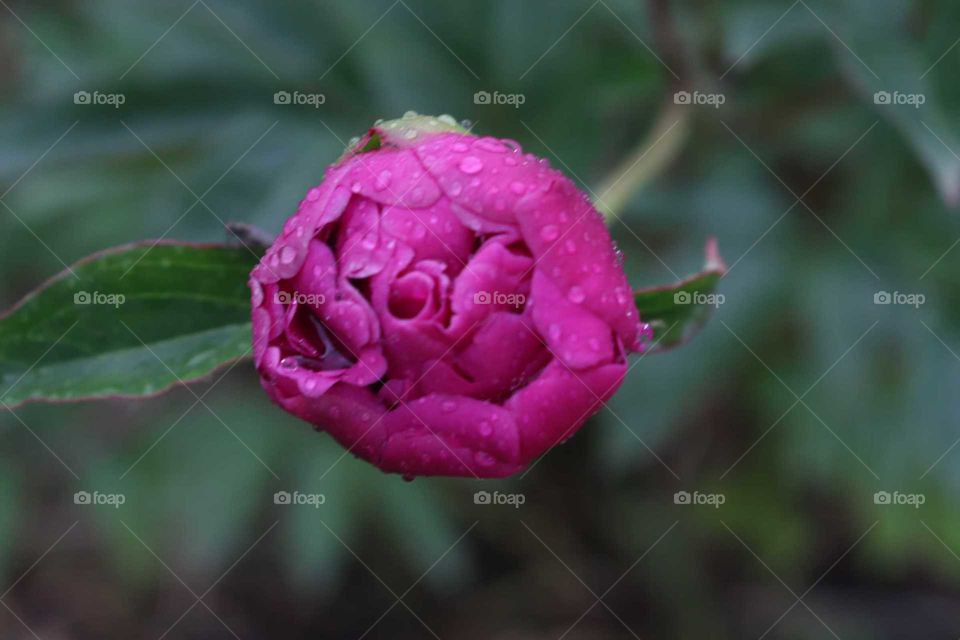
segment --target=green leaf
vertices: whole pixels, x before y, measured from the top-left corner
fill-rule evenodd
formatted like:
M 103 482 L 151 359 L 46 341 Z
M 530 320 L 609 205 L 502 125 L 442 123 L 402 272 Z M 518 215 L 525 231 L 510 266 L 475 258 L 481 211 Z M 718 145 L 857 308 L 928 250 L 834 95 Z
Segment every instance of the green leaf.
M 638 290 L 634 293 L 642 321 L 649 323 L 653 331 L 654 352 L 666 350 L 689 340 L 706 322 L 714 309 L 724 302 L 723 294 L 714 293 L 727 268 L 719 254 L 715 239 L 710 238 L 706 246 L 706 262 L 704 270 L 675 284 Z
M 110 397 L 136 397 L 156 394 L 174 385 L 207 376 L 224 364 L 246 357 L 250 350 L 250 302 L 245 279 L 259 258 L 246 247 L 166 243 L 145 243 L 114 248 L 85 259 L 41 286 L 0 319 L 0 401 L 9 406 L 29 401 L 65 401 Z

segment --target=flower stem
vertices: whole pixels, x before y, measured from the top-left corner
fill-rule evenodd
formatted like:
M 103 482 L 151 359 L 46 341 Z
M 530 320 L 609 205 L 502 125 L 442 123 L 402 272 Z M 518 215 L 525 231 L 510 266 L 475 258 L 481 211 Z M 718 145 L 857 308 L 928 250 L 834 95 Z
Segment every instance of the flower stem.
M 679 105 L 669 102 L 663 107 L 647 137 L 643 140 L 614 168 L 598 190 L 595 205 L 608 222 L 614 217 L 620 214 L 632 196 L 644 185 L 659 175 L 679 153 L 689 132 L 690 124 L 690 109 L 684 105 Z

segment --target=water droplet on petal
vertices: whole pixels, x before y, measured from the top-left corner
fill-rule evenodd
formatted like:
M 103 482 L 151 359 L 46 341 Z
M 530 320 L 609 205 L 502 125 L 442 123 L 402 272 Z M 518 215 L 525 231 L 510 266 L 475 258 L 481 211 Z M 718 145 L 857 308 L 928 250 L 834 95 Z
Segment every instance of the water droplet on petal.
M 447 400 L 442 403 L 441 407 L 444 412 L 448 413 L 453 412 L 456 408 L 456 403 L 451 400 Z
M 494 153 L 502 153 L 507 151 L 507 147 L 495 138 L 487 137 L 477 140 L 474 144 L 474 146 L 479 149 Z
M 374 185 L 377 190 L 381 191 L 389 186 L 392 175 L 389 170 L 383 170 L 378 176 L 376 180 Z
M 495 465 L 496 459 L 488 453 L 481 451 L 475 453 L 474 459 L 476 463 L 481 466 L 485 467 L 489 467 Z
M 308 201 L 315 201 L 319 198 L 320 194 L 320 190 L 315 187 L 308 191 L 307 198 Z
M 452 149 L 457 152 L 464 152 L 468 150 L 469 146 L 462 142 L 457 142 L 452 145 Z
M 296 249 L 290 245 L 286 245 L 281 249 L 280 254 L 280 261 L 284 264 L 289 264 L 293 262 L 296 257 L 297 253 Z
M 559 341 L 561 334 L 561 328 L 559 324 L 554 323 L 549 326 L 548 331 L 548 335 L 549 339 L 553 342 Z
M 486 421 L 481 421 L 479 429 L 481 435 L 485 437 L 489 437 L 493 431 L 491 425 Z
M 252 305 L 255 307 L 259 307 L 263 302 L 264 297 L 262 285 L 257 279 L 251 279 L 250 284 L 252 295 Z
M 578 286 L 574 286 L 570 288 L 568 294 L 568 298 L 572 303 L 578 304 L 582 302 L 585 298 L 585 294 L 582 288 Z
M 455 197 L 459 195 L 462 191 L 462 186 L 460 182 L 455 182 L 450 185 L 449 189 L 451 196 Z
M 362 186 L 360 182 L 354 182 L 351 186 L 351 191 L 354 193 L 358 193 L 362 190 Z
M 549 242 L 556 240 L 559 235 L 559 228 L 555 225 L 548 225 L 541 228 L 540 235 L 543 240 Z
M 471 175 L 480 172 L 483 168 L 483 162 L 475 156 L 466 156 L 460 163 L 459 167 L 462 172 Z
M 510 184 L 510 188 L 513 193 L 518 195 L 523 194 L 526 190 L 526 185 L 522 182 L 516 181 Z

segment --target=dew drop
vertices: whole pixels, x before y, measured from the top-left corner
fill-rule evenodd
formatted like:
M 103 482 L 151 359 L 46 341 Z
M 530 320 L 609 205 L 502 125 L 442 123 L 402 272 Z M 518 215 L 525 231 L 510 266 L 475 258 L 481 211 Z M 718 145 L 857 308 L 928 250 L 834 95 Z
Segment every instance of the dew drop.
M 540 235 L 543 240 L 549 242 L 556 240 L 559 235 L 559 228 L 555 225 L 548 225 L 541 228 Z
M 474 146 L 479 149 L 494 153 L 502 153 L 507 151 L 507 147 L 496 139 L 488 137 L 486 138 L 481 138 L 474 143 Z
M 548 335 L 549 339 L 553 342 L 559 341 L 561 334 L 561 328 L 559 324 L 554 323 L 549 326 L 548 331 Z
M 320 190 L 315 187 L 308 191 L 307 198 L 308 201 L 316 201 L 320 196 Z
M 389 170 L 383 170 L 378 176 L 376 180 L 374 185 L 377 190 L 381 191 L 389 186 L 392 175 Z
M 523 182 L 517 181 L 511 182 L 510 188 L 513 193 L 518 195 L 523 194 L 526 190 L 526 186 Z
M 493 431 L 491 425 L 486 421 L 482 421 L 479 428 L 480 434 L 485 437 L 489 437 Z
M 481 466 L 486 467 L 491 467 L 496 463 L 496 459 L 488 453 L 481 451 L 475 453 L 474 459 L 476 463 Z
M 568 299 L 572 302 L 576 304 L 582 303 L 585 298 L 585 294 L 582 288 L 578 286 L 574 286 L 569 289 L 568 295 Z
M 468 150 L 469 146 L 462 142 L 457 142 L 452 145 L 452 149 L 457 152 L 464 152 Z
M 454 197 L 458 196 L 462 191 L 462 186 L 460 182 L 455 182 L 450 185 L 449 192 Z
M 296 257 L 297 253 L 295 248 L 289 245 L 286 245 L 281 249 L 280 254 L 280 261 L 284 264 L 289 264 L 293 262 Z
M 259 307 L 263 303 L 264 295 L 262 286 L 259 281 L 255 279 L 251 279 L 250 284 L 252 295 L 252 305 L 255 307 Z
M 475 156 L 466 156 L 460 163 L 459 167 L 462 172 L 470 175 L 478 173 L 483 169 L 483 162 Z
M 451 400 L 447 400 L 442 403 L 441 407 L 444 412 L 448 413 L 453 412 L 456 408 L 456 403 Z
M 360 182 L 354 182 L 351 186 L 351 191 L 354 193 L 358 193 L 362 190 L 362 186 Z

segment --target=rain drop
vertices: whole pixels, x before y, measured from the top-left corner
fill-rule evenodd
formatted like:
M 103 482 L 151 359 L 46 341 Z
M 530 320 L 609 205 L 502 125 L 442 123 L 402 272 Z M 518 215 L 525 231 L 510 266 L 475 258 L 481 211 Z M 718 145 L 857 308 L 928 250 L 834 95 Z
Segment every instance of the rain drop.
M 296 257 L 297 253 L 295 248 L 289 245 L 286 245 L 281 249 L 280 254 L 280 261 L 284 264 L 289 264 L 293 262 Z
M 553 342 L 559 341 L 561 334 L 561 329 L 559 324 L 554 323 L 549 326 L 548 331 L 548 335 L 549 339 Z
M 507 151 L 507 147 L 494 138 L 488 138 L 482 138 L 473 144 L 476 148 L 494 153 L 502 153 Z
M 474 457 L 477 464 L 484 467 L 489 467 L 494 465 L 497 461 L 491 455 L 485 452 L 479 451 L 476 452 Z
M 478 173 L 483 169 L 483 162 L 478 158 L 474 156 L 466 156 L 460 163 L 459 167 L 462 172 L 470 175 Z
M 543 240 L 549 242 L 556 240 L 559 235 L 559 228 L 555 225 L 548 225 L 541 228 L 540 235 Z

